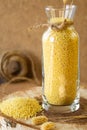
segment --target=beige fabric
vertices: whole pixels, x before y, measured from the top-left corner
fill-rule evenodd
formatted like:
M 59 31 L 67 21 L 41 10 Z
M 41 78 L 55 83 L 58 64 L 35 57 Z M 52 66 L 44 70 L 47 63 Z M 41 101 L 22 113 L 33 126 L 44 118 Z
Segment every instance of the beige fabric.
M 41 45 L 41 39 L 42 35 L 45 30 L 45 28 L 41 29 L 41 30 L 39 29 L 35 31 L 29 33 L 27 29 L 30 26 L 34 25 L 38 23 L 46 23 L 46 17 L 45 12 L 44 10 L 45 6 L 50 5 L 58 6 L 62 5 L 62 0 L 31 0 L 0 0 L 0 53 L 1 55 L 4 51 L 15 50 L 23 50 L 27 51 L 32 54 L 35 58 L 35 63 L 38 79 L 39 77 L 40 83 L 41 81 L 41 52 L 42 54 Z M 75 20 L 75 24 L 76 28 L 80 35 L 80 40 L 81 46 L 80 44 L 81 54 L 81 81 L 83 82 L 87 82 L 87 75 L 86 77 L 87 71 L 87 43 L 86 45 L 87 38 L 86 34 L 87 34 L 86 28 L 87 24 L 87 15 L 86 17 L 87 11 L 87 0 L 81 1 L 76 0 L 74 1 L 78 6 L 78 7 Z

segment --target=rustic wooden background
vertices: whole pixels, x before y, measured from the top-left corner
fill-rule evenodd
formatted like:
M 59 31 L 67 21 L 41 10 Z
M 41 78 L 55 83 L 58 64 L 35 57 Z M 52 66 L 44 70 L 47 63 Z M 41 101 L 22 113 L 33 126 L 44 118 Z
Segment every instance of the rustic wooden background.
M 46 22 L 46 16 L 44 10 L 45 6 L 50 5 L 62 6 L 62 0 L 0 0 L 0 55 L 3 51 L 10 50 L 22 50 L 27 50 L 33 53 L 36 57 L 41 63 L 41 36 L 45 29 L 39 29 L 29 33 L 28 31 L 28 27 L 33 25 Z M 80 52 L 81 78 L 81 82 L 83 83 L 87 82 L 87 75 L 86 77 L 87 71 L 87 0 L 74 0 L 75 2 L 78 6 L 75 19 L 75 26 L 80 36 Z M 41 70 L 39 73 L 40 73 L 41 76 Z

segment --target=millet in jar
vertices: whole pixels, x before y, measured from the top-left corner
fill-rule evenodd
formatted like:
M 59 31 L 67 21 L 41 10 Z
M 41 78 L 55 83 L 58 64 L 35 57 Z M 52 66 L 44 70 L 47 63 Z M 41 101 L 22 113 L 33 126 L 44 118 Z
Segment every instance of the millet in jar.
M 44 73 L 44 78 L 45 76 L 44 83 L 44 94 L 48 102 L 49 103 L 55 105 L 68 105 L 72 104 L 76 96 L 77 89 L 77 85 L 76 82 L 78 78 L 78 38 L 79 40 L 78 35 L 73 26 L 69 26 L 61 30 L 52 30 L 50 27 L 47 32 L 44 33 L 42 41 L 43 41 L 43 49 Z M 50 22 L 55 23 L 59 23 L 65 19 L 59 18 L 52 18 Z M 69 21 L 69 19 L 66 20 Z

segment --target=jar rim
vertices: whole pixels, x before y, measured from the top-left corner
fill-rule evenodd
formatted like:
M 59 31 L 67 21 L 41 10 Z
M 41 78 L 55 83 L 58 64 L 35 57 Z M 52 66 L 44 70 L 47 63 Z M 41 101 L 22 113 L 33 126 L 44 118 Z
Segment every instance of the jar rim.
M 52 10 L 55 11 L 59 11 L 70 10 L 70 8 L 73 9 L 77 7 L 77 6 L 73 4 L 74 5 L 71 5 L 67 4 L 65 8 L 61 7 L 63 8 L 58 8 L 54 6 L 46 6 L 45 10 L 48 11 Z M 66 9 L 66 7 L 67 7 L 67 8 Z

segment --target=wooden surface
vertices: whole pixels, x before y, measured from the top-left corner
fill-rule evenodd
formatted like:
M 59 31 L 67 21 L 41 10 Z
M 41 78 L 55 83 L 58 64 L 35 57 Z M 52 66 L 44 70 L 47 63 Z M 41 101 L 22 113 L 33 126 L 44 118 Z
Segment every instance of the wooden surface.
M 84 115 L 84 113 L 87 113 L 87 89 L 83 88 L 81 88 L 81 103 L 80 101 L 81 106 L 79 110 L 76 112 L 68 114 L 62 114 L 64 115 L 59 114 L 53 115 L 55 114 L 51 114 L 47 112 L 45 112 L 45 115 L 49 117 L 48 118 L 53 121 L 56 122 L 56 129 L 54 130 L 87 130 L 87 118 L 83 119 L 84 118 L 80 119 L 75 119 L 72 117 L 76 116 L 78 117 Z M 30 85 L 27 83 L 24 84 L 24 83 L 20 84 L 14 84 L 14 85 L 12 84 L 8 86 L 6 86 L 5 85 L 5 89 L 6 91 L 6 87 L 7 87 L 7 91 L 8 93 L 11 93 L 13 93 L 5 97 L 8 98 L 14 96 L 28 96 L 35 97 L 41 95 L 41 87 L 35 87 L 35 85 Z M 33 129 L 17 124 L 17 127 L 13 129 L 13 128 L 8 127 L 8 129 L 4 127 L 1 126 L 1 130 L 33 130 Z M 61 116 L 64 119 L 60 119 Z M 66 117 L 68 117 L 67 119 L 66 121 Z M 10 91 L 8 92 L 9 89 Z M 14 91 L 15 93 L 12 92 Z M 1 119 L 2 121 L 2 118 Z

